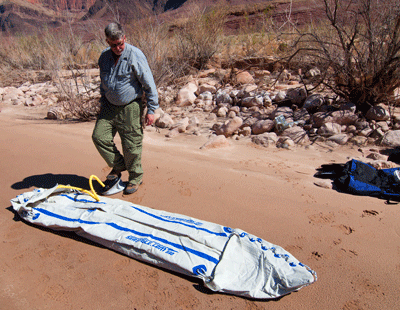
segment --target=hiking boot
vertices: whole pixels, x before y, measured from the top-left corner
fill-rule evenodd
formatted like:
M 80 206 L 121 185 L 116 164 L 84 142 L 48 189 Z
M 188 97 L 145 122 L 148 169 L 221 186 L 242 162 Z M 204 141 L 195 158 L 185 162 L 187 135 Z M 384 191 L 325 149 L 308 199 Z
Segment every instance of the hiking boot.
M 113 168 L 109 174 L 107 175 L 106 179 L 112 181 L 119 179 L 121 176 L 121 172 L 127 169 L 118 170 L 114 168 Z
M 130 183 L 127 184 L 124 190 L 124 194 L 127 195 L 129 195 L 134 193 L 138 190 L 139 186 L 143 183 L 142 182 L 141 180 L 140 183 L 136 184 Z

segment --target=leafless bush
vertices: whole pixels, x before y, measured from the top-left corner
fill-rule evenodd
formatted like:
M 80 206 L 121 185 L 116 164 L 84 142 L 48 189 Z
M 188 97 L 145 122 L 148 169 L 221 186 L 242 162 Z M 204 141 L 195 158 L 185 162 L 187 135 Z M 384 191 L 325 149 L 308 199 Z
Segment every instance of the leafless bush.
M 175 80 L 184 76 L 195 70 L 203 69 L 212 57 L 220 48 L 221 38 L 224 22 L 224 11 L 220 8 L 216 8 L 208 11 L 197 6 L 191 13 L 191 16 L 184 19 L 174 20 L 161 20 L 155 15 L 135 20 L 126 26 L 128 41 L 142 50 L 147 57 L 150 66 L 157 84 L 169 84 Z
M 317 85 L 323 84 L 339 96 L 356 104 L 358 110 L 364 113 L 372 106 L 382 103 L 391 104 L 395 103 L 393 95 L 395 89 L 400 86 L 400 5 L 398 1 L 390 0 L 386 1 L 368 0 L 323 0 L 325 17 L 324 21 L 313 27 L 307 32 L 298 32 L 299 36 L 295 43 L 296 52 L 289 57 L 290 61 L 296 60 L 304 64 L 318 66 L 322 73 L 321 77 L 316 81 Z
M 208 10 L 198 7 L 193 13 L 190 19 L 175 31 L 176 35 L 174 45 L 172 46 L 176 57 L 182 61 L 187 67 L 193 67 L 197 69 L 203 69 L 212 57 L 219 49 L 221 45 L 221 37 L 223 30 L 225 19 L 225 13 L 223 8 L 217 7 L 211 10 Z
M 72 99 L 66 98 L 62 102 L 63 113 L 66 113 L 66 118 L 76 119 L 80 121 L 87 121 L 94 120 L 97 116 L 100 110 L 99 98 L 85 98 L 76 97 Z
M 72 29 L 71 23 L 69 26 L 59 31 L 58 35 L 63 40 L 56 40 L 53 36 L 49 35 L 45 37 L 43 42 L 48 50 L 51 51 L 54 57 L 49 58 L 47 66 L 59 91 L 60 101 L 64 110 L 68 116 L 84 121 L 92 119 L 96 116 L 99 110 L 99 104 L 98 99 L 95 94 L 98 89 L 98 83 L 93 83 L 93 79 L 89 71 L 92 64 L 97 63 L 98 56 L 103 46 L 99 41 L 95 39 L 84 41 L 82 35 L 76 35 L 76 29 Z M 84 34 L 84 31 L 78 33 Z
M 156 84 L 163 84 L 175 78 L 176 74 L 168 60 L 171 58 L 171 49 L 169 45 L 169 29 L 166 23 L 158 19 L 156 15 L 152 15 L 142 19 L 138 19 L 128 25 L 126 30 L 128 39 L 128 41 L 143 51 L 147 58 L 149 65 L 152 70 Z

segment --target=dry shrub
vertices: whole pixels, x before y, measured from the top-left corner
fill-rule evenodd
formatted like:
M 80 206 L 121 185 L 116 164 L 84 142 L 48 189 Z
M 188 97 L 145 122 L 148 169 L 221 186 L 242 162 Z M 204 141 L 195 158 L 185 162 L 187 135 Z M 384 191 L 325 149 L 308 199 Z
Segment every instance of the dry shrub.
M 80 121 L 90 121 L 95 119 L 100 111 L 100 105 L 99 98 L 89 98 L 85 99 L 81 97 L 76 97 L 72 99 L 66 98 L 62 103 L 63 112 L 66 113 L 65 117 L 68 118 L 76 119 Z
M 400 86 L 400 5 L 398 1 L 391 0 L 385 1 L 361 0 L 356 1 L 344 0 L 321 0 L 324 5 L 326 19 L 316 27 L 312 27 L 306 32 L 299 31 L 299 36 L 296 42 L 296 52 L 289 57 L 291 61 L 296 60 L 301 63 L 311 66 L 318 66 L 324 74 L 315 82 L 326 86 L 339 96 L 356 104 L 358 110 L 364 113 L 372 106 L 382 103 L 391 104 L 399 104 L 394 101 L 394 90 Z
M 221 39 L 223 32 L 226 14 L 224 8 L 218 6 L 208 10 L 197 6 L 193 11 L 189 19 L 184 22 L 174 30 L 174 37 L 171 41 L 170 47 L 174 54 L 174 58 L 180 61 L 187 72 L 189 68 L 194 68 L 198 70 L 204 69 L 212 57 L 220 48 L 222 42 Z
M 250 17 L 249 12 L 252 12 L 256 9 L 248 8 L 242 13 L 243 15 L 239 21 L 237 21 L 238 25 L 234 35 L 227 36 L 227 44 L 231 49 L 232 54 L 236 57 L 250 58 L 263 56 L 272 54 L 277 50 L 274 50 L 271 44 L 275 37 L 274 28 L 274 23 L 271 17 L 271 12 L 272 8 L 268 5 L 254 17 Z
M 129 42 L 139 48 L 146 56 L 154 77 L 156 85 L 166 83 L 175 77 L 174 70 L 172 70 L 169 61 L 168 61 L 171 56 L 171 51 L 168 43 L 169 39 L 169 29 L 167 24 L 159 19 L 155 15 L 142 19 L 138 19 L 126 26 L 126 30 L 128 42 Z
M 0 49 L 0 56 L 1 66 L 6 65 L 11 67 L 15 69 L 36 69 L 41 70 L 45 68 L 45 55 L 42 47 L 42 43 L 38 35 L 33 35 L 25 36 L 21 35 L 9 36 L 3 35 L 1 39 L 2 43 Z
M 208 10 L 198 7 L 191 12 L 190 16 L 183 19 L 173 20 L 160 19 L 155 15 L 140 19 L 136 19 L 129 24 L 125 25 L 128 41 L 143 51 L 146 56 L 154 76 L 157 85 L 164 85 L 172 83 L 176 80 L 196 70 L 200 70 L 206 67 L 207 64 L 220 47 L 224 23 L 224 9 L 219 7 Z

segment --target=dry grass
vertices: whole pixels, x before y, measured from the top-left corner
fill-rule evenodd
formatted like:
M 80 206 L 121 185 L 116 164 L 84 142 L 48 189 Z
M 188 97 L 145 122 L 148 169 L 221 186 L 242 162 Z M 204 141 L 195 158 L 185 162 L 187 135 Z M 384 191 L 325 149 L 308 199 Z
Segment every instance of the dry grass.
M 381 5 L 380 14 L 364 15 L 364 19 L 354 19 L 354 23 L 349 25 L 342 24 L 349 12 L 339 6 L 333 19 L 328 17 L 326 22 L 304 24 L 301 30 L 291 16 L 292 6 L 288 6 L 281 15 L 280 22 L 273 18 L 274 6 L 252 6 L 246 9 L 235 9 L 231 7 L 217 6 L 210 8 L 195 7 L 188 15 L 178 20 L 161 19 L 157 16 L 150 16 L 145 19 L 136 19 L 125 26 L 129 42 L 140 48 L 146 55 L 158 86 L 173 84 L 180 78 L 219 63 L 232 68 L 238 63 L 246 63 L 246 59 L 260 59 L 259 63 L 264 65 L 271 57 L 305 68 L 318 65 L 326 74 L 320 83 L 324 83 L 342 97 L 349 99 L 361 99 L 369 105 L 389 99 L 382 97 L 383 92 L 392 92 L 398 85 L 399 41 L 400 23 L 388 16 L 398 11 L 398 4 L 389 0 L 393 5 L 384 12 Z M 88 40 L 84 29 L 77 31 L 69 27 L 57 31 L 43 30 L 40 34 L 10 37 L 1 35 L 0 64 L 5 69 L 23 69 L 46 70 L 51 73 L 51 78 L 59 83 L 62 97 L 74 105 L 86 106 L 81 103 L 88 101 L 92 86 L 85 78 L 85 69 L 97 66 L 97 60 L 102 50 L 106 47 L 102 28 L 92 25 L 94 35 Z M 64 69 L 71 70 L 75 83 L 63 85 L 59 72 Z M 241 17 L 234 35 L 228 26 L 233 17 Z M 82 111 L 78 113 L 84 118 L 92 117 L 92 111 L 87 115 Z M 315 0 L 321 3 L 330 4 L 329 0 Z M 360 0 L 359 3 L 369 3 L 373 0 Z M 369 28 L 365 21 L 371 22 Z

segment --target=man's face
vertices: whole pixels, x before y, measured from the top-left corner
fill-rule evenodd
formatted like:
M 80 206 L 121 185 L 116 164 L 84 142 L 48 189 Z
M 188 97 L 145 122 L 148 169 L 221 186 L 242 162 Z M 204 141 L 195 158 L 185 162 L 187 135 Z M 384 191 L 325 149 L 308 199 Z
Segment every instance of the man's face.
M 121 39 L 115 40 L 113 41 L 107 38 L 106 41 L 109 45 L 114 54 L 119 55 L 117 56 L 121 55 L 125 47 L 125 42 L 126 38 L 124 35 Z

